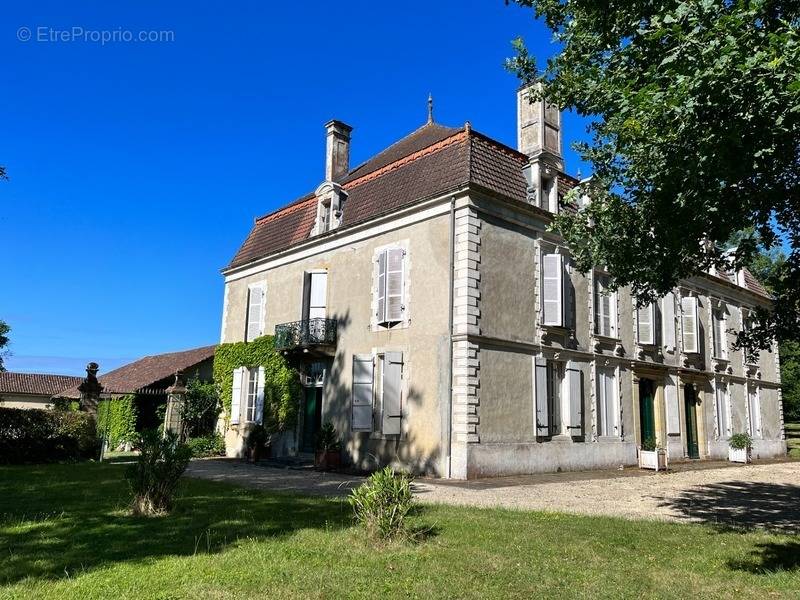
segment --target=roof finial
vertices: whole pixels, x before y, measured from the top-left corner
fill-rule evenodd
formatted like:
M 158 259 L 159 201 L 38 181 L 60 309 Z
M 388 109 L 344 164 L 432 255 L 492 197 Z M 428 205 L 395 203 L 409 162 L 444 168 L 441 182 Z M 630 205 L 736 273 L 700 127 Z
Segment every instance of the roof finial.
M 429 93 L 428 100 L 428 123 L 433 123 L 433 100 L 432 95 L 433 94 Z

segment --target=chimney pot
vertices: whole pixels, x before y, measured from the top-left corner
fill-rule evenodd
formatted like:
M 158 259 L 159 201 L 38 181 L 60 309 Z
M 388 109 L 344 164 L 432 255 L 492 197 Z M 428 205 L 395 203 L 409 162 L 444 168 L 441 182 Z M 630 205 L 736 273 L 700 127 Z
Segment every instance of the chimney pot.
M 325 177 L 326 181 L 337 181 L 344 177 L 349 171 L 349 162 L 350 138 L 352 127 L 338 120 L 332 120 L 325 124 L 326 132 L 326 158 Z

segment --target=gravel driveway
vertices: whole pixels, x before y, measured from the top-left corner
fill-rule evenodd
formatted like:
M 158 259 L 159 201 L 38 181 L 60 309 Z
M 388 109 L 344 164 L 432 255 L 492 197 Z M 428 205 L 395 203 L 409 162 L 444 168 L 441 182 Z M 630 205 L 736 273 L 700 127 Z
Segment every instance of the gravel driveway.
M 800 533 L 800 461 L 630 476 L 616 476 L 610 473 L 596 475 L 567 473 L 520 478 L 463 482 L 440 482 L 428 479 L 417 480 L 415 486 L 418 497 L 422 502 L 472 506 L 555 511 L 630 518 L 702 522 L 749 527 L 758 526 Z M 361 482 L 363 478 L 335 474 L 254 466 L 233 460 L 203 460 L 191 462 L 188 476 L 228 482 L 254 488 L 319 495 L 343 495 Z

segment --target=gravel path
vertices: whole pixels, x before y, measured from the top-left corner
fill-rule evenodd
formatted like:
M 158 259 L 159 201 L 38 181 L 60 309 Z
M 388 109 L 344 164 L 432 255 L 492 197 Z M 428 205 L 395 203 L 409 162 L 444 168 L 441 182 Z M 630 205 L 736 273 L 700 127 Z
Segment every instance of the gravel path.
M 585 475 L 566 473 L 546 476 L 456 483 L 423 479 L 414 483 L 418 497 L 423 502 L 472 506 L 555 511 L 643 519 L 704 522 L 750 527 L 758 526 L 800 533 L 800 462 L 779 463 L 617 477 L 607 473 L 598 478 L 586 479 Z M 192 461 L 187 475 L 264 489 L 321 495 L 342 495 L 362 481 L 360 477 L 255 466 L 232 460 Z

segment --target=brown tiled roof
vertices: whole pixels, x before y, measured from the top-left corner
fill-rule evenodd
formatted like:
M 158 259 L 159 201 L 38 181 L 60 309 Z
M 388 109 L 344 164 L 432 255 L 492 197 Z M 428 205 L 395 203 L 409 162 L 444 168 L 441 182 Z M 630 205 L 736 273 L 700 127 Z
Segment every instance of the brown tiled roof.
M 745 287 L 750 290 L 756 293 L 768 297 L 772 296 L 769 293 L 752 273 L 746 268 L 743 269 L 744 275 L 744 279 Z
M 421 200 L 443 194 L 452 189 L 471 184 L 516 200 L 525 201 L 526 184 L 522 171 L 526 156 L 469 128 L 448 128 L 433 124 L 427 124 L 352 171 L 342 181 L 341 185 L 347 194 L 339 230 L 391 212 Z M 285 249 L 309 237 L 316 217 L 316 201 L 312 193 L 281 209 L 258 220 L 228 267 L 236 267 Z
M 24 394 L 54 396 L 59 396 L 67 389 L 80 383 L 83 380 L 79 377 L 49 374 L 7 372 L 0 372 L 0 397 L 3 393 L 12 394 Z
M 216 345 L 204 347 L 183 351 L 145 357 L 102 375 L 98 379 L 103 386 L 103 394 L 131 394 L 150 386 L 174 375 L 176 371 L 188 369 L 214 356 Z M 65 397 L 74 398 L 80 398 L 80 393 L 75 386 L 63 393 Z

